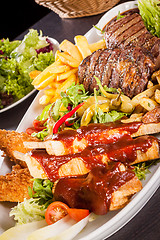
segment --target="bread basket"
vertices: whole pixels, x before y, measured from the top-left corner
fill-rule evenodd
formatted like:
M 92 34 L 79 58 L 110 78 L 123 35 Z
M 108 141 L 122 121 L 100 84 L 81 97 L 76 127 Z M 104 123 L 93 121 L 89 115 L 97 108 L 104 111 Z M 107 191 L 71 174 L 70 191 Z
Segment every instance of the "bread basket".
M 121 0 L 35 0 L 36 2 L 37 3 L 46 7 L 52 10 L 56 13 L 62 18 L 76 18 L 81 17 L 94 15 L 99 14 L 108 10 L 118 3 Z

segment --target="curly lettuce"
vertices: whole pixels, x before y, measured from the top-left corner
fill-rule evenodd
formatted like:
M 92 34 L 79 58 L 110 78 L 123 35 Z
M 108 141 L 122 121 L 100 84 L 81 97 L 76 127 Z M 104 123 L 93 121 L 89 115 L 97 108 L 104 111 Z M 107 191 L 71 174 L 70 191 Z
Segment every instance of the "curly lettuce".
M 151 33 L 152 34 L 158 37 L 160 37 L 160 1 L 158 0 L 138 0 L 138 6 L 140 13 L 141 16 L 143 20 L 146 27 Z
M 32 198 L 28 199 L 24 199 L 24 201 L 20 203 L 18 203 L 18 205 L 11 209 L 10 216 L 14 216 L 14 220 L 17 221 L 18 224 L 24 224 L 35 221 L 39 221 L 45 218 L 45 213 L 46 209 L 45 206 L 43 206 L 39 205 L 35 199 Z
M 30 29 L 22 41 L 14 41 L 10 42 L 9 39 L 4 39 L 0 40 L 0 84 L 1 82 L 0 89 L 0 103 L 4 102 L 1 98 L 4 92 L 5 93 L 13 96 L 14 101 L 18 100 L 22 98 L 26 95 L 35 87 L 31 84 L 32 80 L 29 75 L 30 71 L 37 70 L 42 71 L 48 66 L 54 62 L 55 60 L 53 53 L 53 44 L 46 37 L 42 37 L 42 32 L 39 34 L 37 30 Z M 0 108 L 3 108 L 4 107 L 1 103 Z
M 29 186 L 28 191 L 30 198 L 31 199 L 23 199 L 25 200 L 17 205 L 18 206 L 13 207 L 10 213 L 10 216 L 14 216 L 14 220 L 19 224 L 23 224 L 35 221 L 39 221 L 45 218 L 45 213 L 46 209 L 48 206 L 53 200 L 53 195 L 52 190 L 54 183 L 49 180 L 38 179 L 34 179 L 33 185 L 33 189 L 32 190 Z

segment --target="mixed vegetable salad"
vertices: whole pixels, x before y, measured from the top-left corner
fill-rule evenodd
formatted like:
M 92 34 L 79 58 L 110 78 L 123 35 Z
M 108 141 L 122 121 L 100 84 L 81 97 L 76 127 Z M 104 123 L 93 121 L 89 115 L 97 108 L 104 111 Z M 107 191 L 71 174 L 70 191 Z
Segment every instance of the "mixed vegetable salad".
M 13 41 L 9 41 L 9 39 L 1 39 L 0 42 L 0 109 L 1 109 L 22 98 L 30 92 L 35 87 L 31 84 L 32 80 L 28 74 L 33 70 L 43 71 L 47 66 L 54 62 L 53 45 L 50 40 L 46 37 L 42 37 L 42 32 L 39 34 L 37 30 L 31 29 L 22 41 L 18 40 Z

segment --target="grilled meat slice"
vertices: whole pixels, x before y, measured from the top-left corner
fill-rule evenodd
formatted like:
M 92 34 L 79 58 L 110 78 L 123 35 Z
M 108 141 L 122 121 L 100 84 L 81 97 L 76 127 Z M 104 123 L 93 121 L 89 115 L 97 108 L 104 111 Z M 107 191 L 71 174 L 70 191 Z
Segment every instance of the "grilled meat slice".
M 106 26 L 105 33 L 105 37 L 106 45 L 107 49 L 103 50 L 99 50 L 98 55 L 96 51 L 87 57 L 87 63 L 85 58 L 80 65 L 78 71 L 79 81 L 84 84 L 86 91 L 93 92 L 94 88 L 98 89 L 98 88 L 94 75 L 98 77 L 102 83 L 103 87 L 105 85 L 108 87 L 121 88 L 124 94 L 131 98 L 141 92 L 145 90 L 146 87 L 152 73 L 159 68 L 160 60 L 160 39 L 150 34 L 147 30 L 140 15 L 133 10 L 126 15 L 122 18 L 117 20 L 112 21 Z M 91 64 L 94 65 L 94 69 L 90 67 Z
M 19 151 L 23 153 L 29 152 L 28 151 L 28 149 L 24 147 L 23 142 L 26 141 L 40 141 L 36 138 L 32 137 L 29 135 L 25 133 L 19 133 L 15 131 L 11 131 L 1 130 L 0 128 L 0 149 L 5 152 L 5 153 L 10 159 L 16 163 L 17 163 L 23 167 L 26 167 L 26 163 L 22 161 L 17 160 L 14 156 L 13 152 L 15 151 Z
M 144 53 L 149 53 L 150 51 L 150 56 L 152 59 L 156 67 L 156 69 L 160 67 L 159 66 L 158 64 L 160 59 L 160 38 L 154 36 L 147 30 L 141 17 L 138 13 L 132 11 L 122 18 L 118 20 L 113 21 L 109 24 L 107 26 L 105 30 L 105 34 L 106 46 L 109 49 L 119 48 L 124 49 L 128 46 L 129 47 L 140 47 Z
M 160 132 L 160 123 L 154 123 L 146 124 L 139 122 L 128 123 L 114 122 L 115 123 L 95 124 L 91 124 L 82 127 L 77 130 L 65 130 L 55 135 L 52 140 L 48 140 L 43 142 L 24 142 L 24 146 L 29 149 L 46 149 L 47 153 L 51 155 L 56 155 L 56 156 L 76 153 L 82 151 L 88 146 L 92 146 L 97 145 L 106 144 L 118 141 L 120 139 L 125 136 L 132 135 L 130 136 L 135 137 L 148 134 L 152 134 Z
M 80 83 L 83 83 L 86 91 L 93 92 L 94 88 L 98 89 L 98 86 L 94 76 L 98 77 L 104 87 L 105 84 L 108 87 L 121 88 L 124 94 L 131 98 L 141 92 L 145 90 L 149 78 L 155 69 L 155 64 L 153 63 L 153 59 L 148 53 L 144 52 L 141 48 L 137 47 L 131 47 L 131 46 L 124 49 L 116 48 L 112 50 L 104 49 L 106 50 L 98 50 L 102 52 L 99 58 L 95 60 L 95 66 L 92 72 L 90 70 L 90 65 L 86 64 L 85 61 L 80 64 L 78 71 L 79 79 Z M 95 52 L 88 57 L 92 59 L 92 55 L 95 55 Z M 90 63 L 91 64 L 91 60 Z
M 86 147 L 83 151 L 78 153 L 65 155 L 60 156 L 50 155 L 44 150 L 34 150 L 27 154 L 22 154 L 15 152 L 15 156 L 18 158 L 22 158 L 22 160 L 25 160 L 32 176 L 36 178 L 48 178 L 53 182 L 60 178 L 68 176 L 82 175 L 88 172 L 92 169 L 98 166 L 106 166 L 110 161 L 132 164 L 149 160 L 154 159 L 159 157 L 159 147 L 158 140 L 151 136 L 145 136 L 134 139 L 125 136 L 118 141 L 106 144 L 91 146 Z
M 21 166 L 17 164 L 18 165 L 13 166 L 12 171 L 12 172 L 7 174 L 4 176 L 0 176 L 0 201 L 20 202 L 24 201 L 24 198 L 29 198 L 28 192 L 28 188 L 29 186 L 32 187 L 33 183 L 33 181 L 31 181 L 32 178 L 29 172 L 28 168 L 21 168 Z
M 112 49 L 116 47 L 122 48 L 123 49 L 127 46 L 137 46 L 142 48 L 142 50 L 146 50 L 152 54 L 150 55 L 154 55 L 154 62 L 156 62 L 157 57 L 160 53 L 160 48 L 156 46 L 160 46 L 160 39 L 154 36 L 147 30 L 141 17 L 138 13 L 133 12 L 135 11 L 131 11 L 121 19 L 117 20 L 116 19 L 110 23 L 106 25 L 105 34 L 106 46 L 108 49 Z
M 127 204 L 132 195 L 141 190 L 142 186 L 141 182 L 138 179 L 131 170 L 126 169 L 123 164 L 119 163 L 113 163 L 109 164 L 107 168 L 98 167 L 93 169 L 89 174 L 82 177 L 75 177 L 60 179 L 56 185 L 54 193 L 55 199 L 65 202 L 72 208 L 83 208 L 88 209 L 96 214 L 101 215 L 106 214 L 110 210 L 115 210 L 120 208 Z

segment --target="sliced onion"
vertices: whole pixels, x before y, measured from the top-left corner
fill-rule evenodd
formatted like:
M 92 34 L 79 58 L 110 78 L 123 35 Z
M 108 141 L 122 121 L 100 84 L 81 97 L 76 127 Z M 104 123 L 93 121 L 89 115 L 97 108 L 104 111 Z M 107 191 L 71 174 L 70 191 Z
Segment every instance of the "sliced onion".
M 11 228 L 6 231 L 0 236 L 0 240 L 27 240 L 27 237 L 33 232 L 40 228 L 42 228 L 46 226 L 47 226 L 47 224 L 45 220 L 40 220 L 42 221 L 38 221 L 25 224 L 21 225 L 16 225 L 16 226 Z
M 70 217 L 68 214 L 67 216 L 55 223 L 46 227 L 40 229 L 34 232 L 29 236 L 27 240 L 56 240 L 54 239 L 63 240 L 68 240 L 72 239 L 85 227 L 88 222 L 89 218 L 89 216 L 88 216 L 80 221 L 78 222 L 77 222 L 71 218 Z
M 87 217 L 78 222 L 63 232 L 58 235 L 55 236 L 47 239 L 48 240 L 71 240 L 86 226 L 89 220 L 89 216 L 87 216 Z

